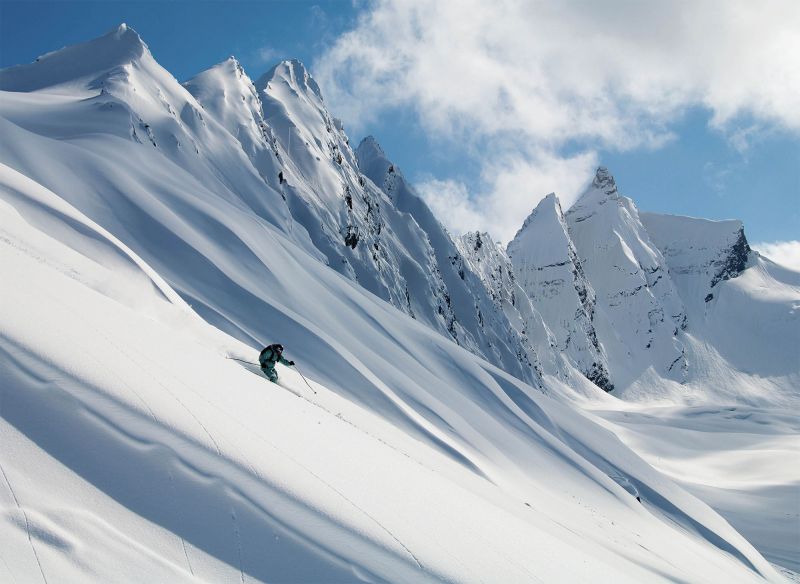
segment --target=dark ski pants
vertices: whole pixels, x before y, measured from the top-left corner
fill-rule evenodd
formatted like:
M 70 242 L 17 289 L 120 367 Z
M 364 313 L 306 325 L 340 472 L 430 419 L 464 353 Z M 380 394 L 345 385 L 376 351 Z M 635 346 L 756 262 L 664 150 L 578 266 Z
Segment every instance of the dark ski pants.
M 267 378 L 273 383 L 277 383 L 278 377 L 277 371 L 273 368 L 263 368 L 262 366 L 262 371 Z

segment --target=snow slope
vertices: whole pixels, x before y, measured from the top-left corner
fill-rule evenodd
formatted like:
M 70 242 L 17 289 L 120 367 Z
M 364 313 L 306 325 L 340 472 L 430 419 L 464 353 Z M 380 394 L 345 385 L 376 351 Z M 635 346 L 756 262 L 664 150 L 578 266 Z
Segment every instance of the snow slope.
M 409 396 L 393 395 L 394 403 L 428 438 L 413 438 L 384 406 L 378 407 L 365 394 L 353 402 L 320 384 L 311 396 L 295 373 L 281 368 L 284 387 L 271 385 L 225 357 L 225 352 L 252 361 L 256 353 L 199 320 L 134 252 L 57 195 L 4 165 L 2 169 L 2 264 L 16 275 L 15 285 L 2 287 L 2 304 L 16 309 L 2 312 L 2 411 L 4 500 L 3 569 L 13 579 L 221 581 L 502 581 L 714 581 L 721 573 L 732 583 L 779 579 L 753 548 L 708 508 L 659 475 L 607 433 L 572 410 L 546 398 L 355 287 L 317 261 L 307 261 L 330 288 L 325 299 L 347 290 L 360 301 L 349 308 L 351 326 L 368 345 L 383 343 L 385 352 L 401 362 L 405 348 L 429 347 L 428 380 L 406 386 Z M 362 375 L 371 377 L 372 393 L 388 395 L 393 369 L 360 366 Z M 385 337 L 387 328 L 406 333 L 401 346 Z M 139 293 L 131 300 L 128 284 L 139 279 Z M 314 332 L 305 331 L 306 346 L 319 342 Z M 441 402 L 432 404 L 431 381 Z M 109 255 L 128 268 L 115 269 Z
M 282 157 L 279 123 L 259 134 L 260 119 L 238 109 L 219 116 L 161 68 L 135 33 L 125 26 L 94 42 L 51 54 L 32 65 L 0 71 L 0 263 L 14 281 L 0 286 L 0 320 L 0 466 L 3 476 L 0 569 L 9 580 L 123 581 L 314 581 L 589 582 L 600 581 L 778 582 L 781 578 L 756 550 L 716 513 L 654 469 L 588 417 L 457 345 L 439 329 L 382 300 L 331 257 L 296 206 L 302 198 L 317 213 L 340 211 L 327 190 L 283 190 L 265 178 L 260 138 L 273 136 Z M 253 361 L 258 347 L 281 340 L 318 392 L 312 395 L 296 373 L 281 367 L 282 386 L 271 385 L 227 356 Z M 313 121 L 314 85 L 289 62 L 269 74 L 289 88 L 304 84 Z M 242 95 L 247 106 L 249 84 L 231 61 L 218 73 Z M 280 168 L 309 177 L 316 159 L 293 154 Z M 188 86 L 210 105 L 216 75 Z M 363 188 L 399 217 L 407 212 L 385 204 L 389 196 L 366 180 Z M 435 225 L 391 220 L 391 225 L 434 234 Z M 562 396 L 571 391 L 554 376 L 545 377 L 548 391 Z M 237 123 L 252 131 L 246 140 L 233 134 Z
M 472 292 L 468 283 L 475 278 L 455 266 L 459 261 L 453 243 L 421 200 L 410 194 L 419 210 L 412 212 L 389 192 L 385 193 L 364 175 L 379 180 L 363 168 L 374 167 L 365 161 L 363 147 L 357 158 L 339 121 L 327 111 L 319 88 L 300 61 L 292 60 L 278 64 L 253 83 L 235 60 L 229 59 L 183 84 L 210 114 L 221 122 L 238 141 L 265 182 L 282 195 L 291 213 L 290 232 L 298 225 L 308 233 L 316 250 L 322 253 L 327 264 L 373 293 L 479 355 L 484 355 L 525 381 L 538 377 L 529 364 L 535 358 L 510 329 L 502 311 L 497 311 L 478 285 Z
M 682 335 L 687 358 L 693 364 L 683 389 L 665 389 L 666 393 L 685 403 L 710 403 L 753 406 L 760 408 L 798 407 L 800 398 L 800 275 L 778 265 L 750 250 L 740 221 L 718 221 L 645 213 L 642 217 L 643 223 L 666 260 L 670 277 L 686 309 L 686 329 Z M 626 397 L 641 393 L 642 388 L 633 388 Z
M 622 409 L 599 409 L 595 411 L 603 422 L 651 464 L 715 509 L 772 562 L 800 573 L 800 509 L 797 502 L 800 489 L 800 466 L 794 463 L 800 456 L 798 417 L 791 411 L 738 405 L 714 406 L 655 406 L 638 404 Z

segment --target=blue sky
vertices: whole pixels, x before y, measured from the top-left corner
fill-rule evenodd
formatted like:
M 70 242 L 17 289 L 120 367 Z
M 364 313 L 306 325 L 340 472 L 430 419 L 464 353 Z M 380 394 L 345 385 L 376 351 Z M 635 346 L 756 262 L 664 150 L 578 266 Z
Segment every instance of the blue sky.
M 319 80 L 333 115 L 343 117 L 354 143 L 372 133 L 390 156 L 429 198 L 434 210 L 455 200 L 437 198 L 442 190 L 464 200 L 463 213 L 451 213 L 451 229 L 488 228 L 505 240 L 541 197 L 553 189 L 570 203 L 597 163 L 610 167 L 622 192 L 635 200 L 640 209 L 721 219 L 742 218 L 751 242 L 800 240 L 800 132 L 785 93 L 793 86 L 788 82 L 750 95 L 735 84 L 739 74 L 742 86 L 764 85 L 758 76 L 770 63 L 735 64 L 741 57 L 731 53 L 731 67 L 714 52 L 693 47 L 692 32 L 679 27 L 680 15 L 656 15 L 663 45 L 626 28 L 602 30 L 586 49 L 572 40 L 588 11 L 512 15 L 505 29 L 502 9 L 492 14 L 481 3 L 452 12 L 417 1 L 413 14 L 388 2 L 317 1 L 265 2 L 0 2 L 0 67 L 29 62 L 42 53 L 98 36 L 125 21 L 141 34 L 157 60 L 181 81 L 234 54 L 254 80 L 280 58 L 300 57 Z M 724 15 L 714 14 L 723 23 L 708 30 L 710 44 L 737 46 L 737 28 L 726 29 Z M 621 36 L 650 55 L 664 53 L 660 61 L 630 59 L 630 48 L 620 60 L 616 41 Z M 537 35 L 534 25 L 550 19 L 547 30 L 567 30 L 534 46 L 527 37 Z M 473 34 L 467 11 L 479 20 L 480 41 L 473 44 L 459 36 Z M 543 72 L 540 85 L 531 85 L 528 65 L 539 72 L 558 62 L 557 71 Z M 525 53 L 547 52 L 549 59 L 539 62 Z M 612 0 L 602 9 L 613 12 L 619 2 Z M 443 29 L 450 33 L 442 42 L 434 32 Z M 608 62 L 609 75 L 595 74 Z M 772 27 L 772 19 L 751 25 Z M 599 87 L 587 97 L 586 84 Z M 686 60 L 685 71 L 671 62 Z M 635 23 L 650 17 L 632 14 Z M 371 62 L 365 55 L 384 55 Z M 748 55 L 759 52 L 745 46 Z M 503 77 L 493 76 L 500 66 Z

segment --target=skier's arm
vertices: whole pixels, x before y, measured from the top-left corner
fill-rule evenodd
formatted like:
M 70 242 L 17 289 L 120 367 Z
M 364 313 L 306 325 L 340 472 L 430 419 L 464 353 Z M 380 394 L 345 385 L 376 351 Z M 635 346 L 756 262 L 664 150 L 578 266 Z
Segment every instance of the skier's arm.
M 281 356 L 279 359 L 279 362 L 283 364 L 283 365 L 292 366 L 294 365 L 294 361 L 292 361 L 288 360 Z

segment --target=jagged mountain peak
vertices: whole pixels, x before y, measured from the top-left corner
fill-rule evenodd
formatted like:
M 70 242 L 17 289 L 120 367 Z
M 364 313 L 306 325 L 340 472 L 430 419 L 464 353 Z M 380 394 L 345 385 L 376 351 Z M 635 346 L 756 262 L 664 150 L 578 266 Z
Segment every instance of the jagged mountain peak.
M 87 42 L 69 46 L 40 56 L 32 63 L 8 68 L 0 71 L 0 89 L 8 91 L 24 92 L 53 87 L 69 83 L 91 83 L 108 71 L 140 60 L 150 56 L 149 48 L 136 31 L 123 22 L 116 28 L 102 36 Z
M 148 46 L 144 42 L 139 34 L 131 27 L 124 22 L 123 22 L 115 29 L 103 36 L 112 37 L 116 40 L 122 41 L 145 48 Z
M 593 187 L 609 195 L 616 194 L 617 192 L 617 188 L 615 180 L 613 176 L 610 172 L 607 167 L 599 166 L 596 171 L 595 177 L 592 182 Z
M 257 80 L 256 86 L 260 88 L 267 87 L 270 83 L 283 82 L 296 91 L 307 95 L 310 91 L 320 102 L 324 101 L 320 88 L 303 63 L 298 59 L 288 59 L 282 61 L 275 65 Z
M 226 59 L 220 62 L 206 70 L 207 71 L 219 70 L 226 71 L 239 77 L 245 76 L 245 73 L 243 67 L 235 56 L 231 55 Z
M 537 208 L 549 208 L 558 209 L 560 212 L 561 206 L 560 200 L 555 192 L 551 192 L 544 197 L 533 211 Z
M 371 134 L 362 139 L 357 148 L 356 153 L 359 160 L 377 157 L 386 158 L 386 154 L 376 139 Z
M 677 381 L 686 379 L 688 364 L 679 331 L 686 326 L 686 311 L 668 273 L 668 266 L 641 221 L 637 207 L 632 200 L 619 194 L 615 180 L 605 167 L 599 167 L 592 183 L 565 216 L 570 234 L 586 275 L 597 295 L 597 304 L 603 316 L 598 325 L 598 335 L 605 348 L 617 380 L 624 386 L 631 380 L 638 378 L 646 367 L 653 366 L 658 373 Z
M 619 205 L 633 207 L 633 202 L 620 194 L 614 177 L 606 167 L 601 166 L 597 168 L 594 178 L 575 203 L 567 212 L 567 214 L 583 216 L 583 220 L 591 216 L 597 211 L 598 207 L 604 205 L 610 201 L 614 201 Z
M 216 86 L 225 88 L 227 94 L 233 88 L 237 87 L 241 90 L 255 95 L 255 88 L 251 79 L 247 75 L 239 61 L 233 55 L 226 59 L 199 73 L 181 84 L 197 97 L 198 92 L 202 92 L 205 89 Z
M 536 206 L 525 220 L 513 239 L 509 244 L 510 255 L 513 247 L 524 247 L 522 240 L 532 237 L 538 240 L 545 231 L 551 236 L 547 239 L 552 243 L 558 241 L 562 243 L 569 239 L 560 201 L 555 193 L 548 193 Z M 514 241 L 518 242 L 515 246 L 511 246 Z
M 589 380 L 607 391 L 613 389 L 605 353 L 597 338 L 594 325 L 595 293 L 585 276 L 580 259 L 573 244 L 558 197 L 553 192 L 539 202 L 509 245 L 507 251 L 512 261 L 518 282 L 533 304 L 539 309 L 545 322 L 553 333 L 558 351 L 566 355 Z
M 551 192 L 538 202 L 515 235 L 514 239 L 519 238 L 524 232 L 528 230 L 531 225 L 537 221 L 537 217 L 541 215 L 549 215 L 553 217 L 561 217 L 563 214 L 559 199 L 555 193 Z
M 385 190 L 391 196 L 393 196 L 392 191 L 396 190 L 392 184 L 393 180 L 402 176 L 398 168 L 388 158 L 381 146 L 373 136 L 366 136 L 361 142 L 355 152 L 359 167 L 362 172 Z

